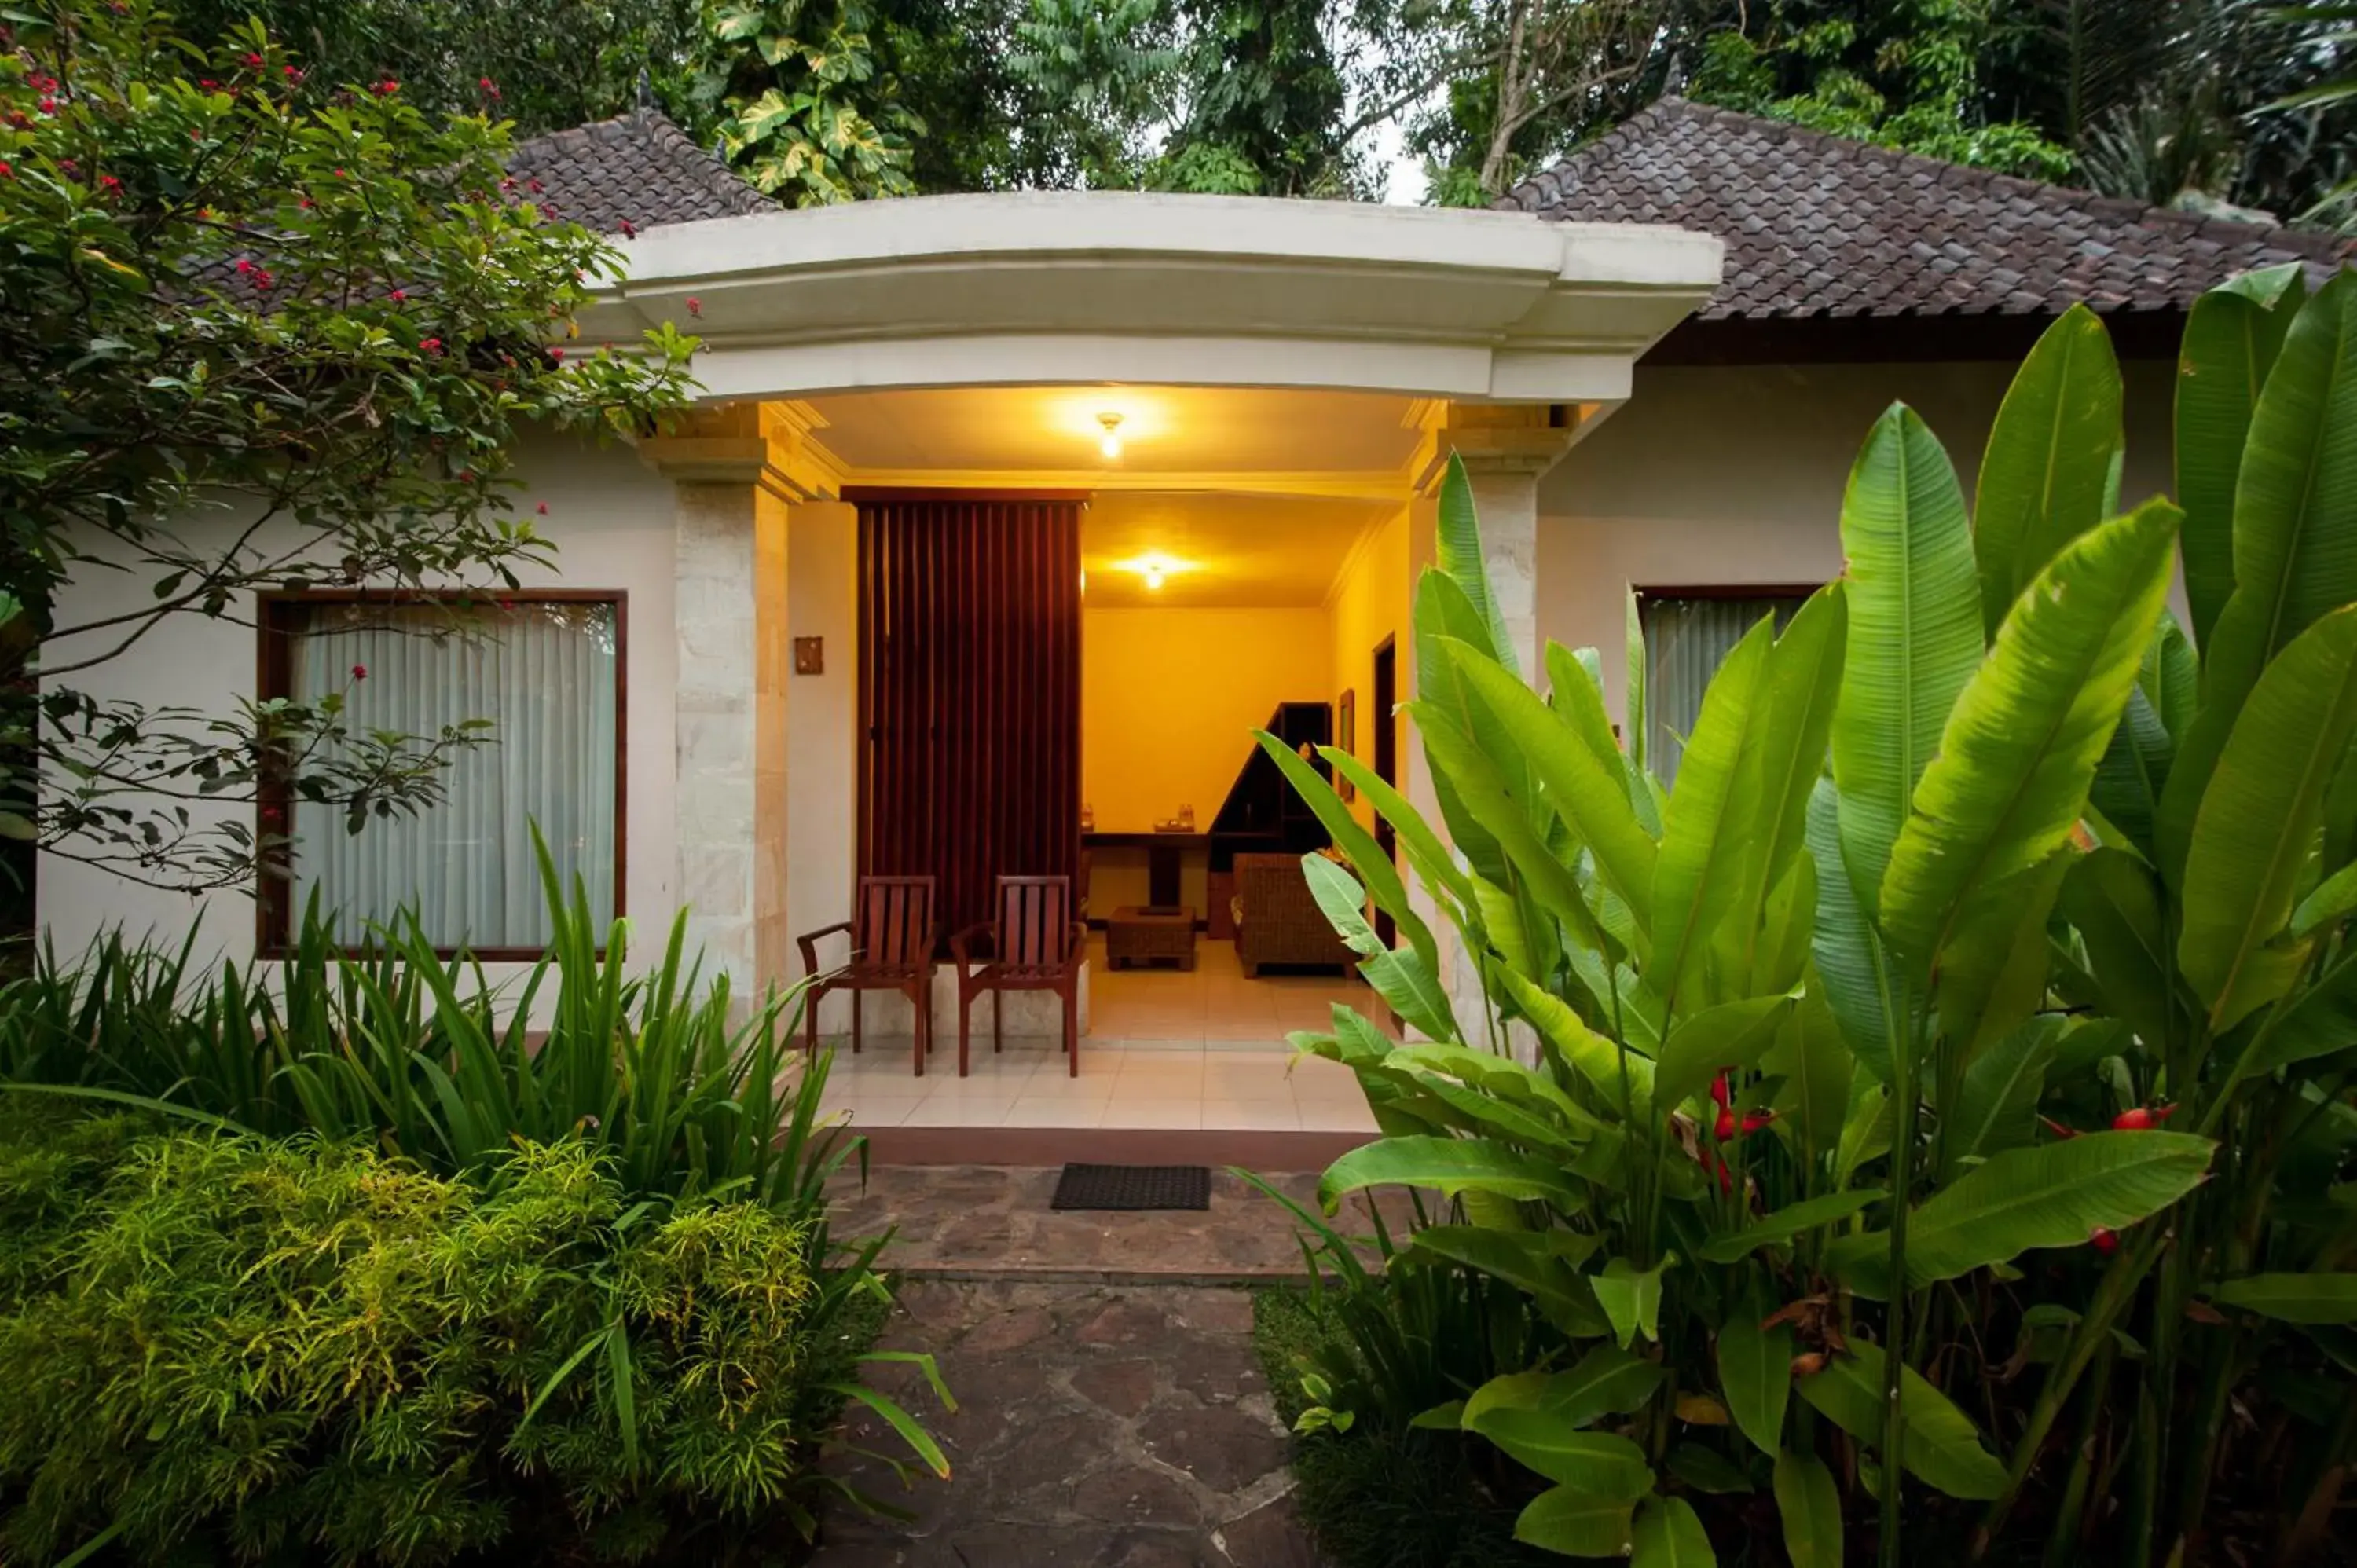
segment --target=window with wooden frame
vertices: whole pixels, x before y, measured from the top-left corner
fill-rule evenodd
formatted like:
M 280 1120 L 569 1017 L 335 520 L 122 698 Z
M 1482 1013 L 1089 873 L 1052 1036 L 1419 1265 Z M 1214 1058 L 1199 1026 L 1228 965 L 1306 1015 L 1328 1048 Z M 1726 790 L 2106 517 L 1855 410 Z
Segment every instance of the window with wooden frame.
M 1646 650 L 1645 692 L 1646 759 L 1651 769 L 1666 783 L 1674 778 L 1682 749 L 1700 714 L 1704 693 L 1728 652 L 1764 617 L 1772 617 L 1779 635 L 1815 589 L 1816 585 L 1746 585 L 1637 588 L 1640 619 Z
M 413 908 L 436 948 L 491 959 L 536 957 L 552 935 L 532 838 L 536 823 L 567 890 L 579 876 L 600 928 L 623 912 L 627 596 L 600 590 L 532 590 L 500 596 L 310 593 L 266 596 L 262 603 L 260 688 L 264 695 L 308 703 L 341 692 L 350 730 L 432 736 L 468 720 L 489 720 L 486 743 L 458 751 L 443 780 L 443 800 L 415 813 L 371 818 L 354 833 L 338 805 L 292 801 L 284 787 L 262 793 L 264 823 L 290 829 L 295 843 L 284 875 L 265 878 L 259 905 L 263 951 L 282 952 L 312 897 L 346 945 L 364 943 L 371 926 Z

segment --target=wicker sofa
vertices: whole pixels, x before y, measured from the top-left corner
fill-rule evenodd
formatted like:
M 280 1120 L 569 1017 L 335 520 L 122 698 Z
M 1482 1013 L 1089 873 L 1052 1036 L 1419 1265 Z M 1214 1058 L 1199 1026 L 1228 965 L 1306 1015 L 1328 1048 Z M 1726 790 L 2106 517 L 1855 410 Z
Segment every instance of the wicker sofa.
M 1236 925 L 1236 950 L 1244 976 L 1255 978 L 1264 965 L 1335 966 L 1347 972 L 1353 958 L 1314 900 L 1298 857 L 1281 854 L 1240 854 L 1233 858 L 1236 890 L 1232 905 Z

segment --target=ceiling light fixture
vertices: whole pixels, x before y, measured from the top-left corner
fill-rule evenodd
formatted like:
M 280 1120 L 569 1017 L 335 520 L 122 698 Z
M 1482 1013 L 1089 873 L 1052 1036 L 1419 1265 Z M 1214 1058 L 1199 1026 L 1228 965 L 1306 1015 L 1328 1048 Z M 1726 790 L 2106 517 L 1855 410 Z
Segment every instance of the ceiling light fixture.
M 1143 576 L 1146 587 L 1150 591 L 1158 591 L 1162 588 L 1164 581 L 1164 571 L 1159 562 L 1149 562 L 1144 569 Z
M 1108 461 L 1118 460 L 1122 452 L 1122 445 L 1118 431 L 1124 416 L 1116 413 L 1103 413 L 1096 417 L 1103 431 L 1100 443 L 1101 455 Z

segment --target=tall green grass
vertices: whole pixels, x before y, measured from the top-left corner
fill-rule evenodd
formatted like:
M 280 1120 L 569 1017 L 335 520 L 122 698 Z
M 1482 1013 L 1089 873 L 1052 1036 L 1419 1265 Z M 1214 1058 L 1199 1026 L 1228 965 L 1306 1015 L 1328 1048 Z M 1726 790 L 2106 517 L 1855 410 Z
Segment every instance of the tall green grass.
M 436 1172 L 490 1179 L 517 1144 L 586 1140 L 606 1155 L 625 1188 L 642 1196 L 742 1198 L 797 1215 L 816 1210 L 828 1178 L 861 1148 L 818 1112 L 829 1059 L 820 1055 L 797 1074 L 792 1043 L 805 989 L 800 983 L 741 1007 L 725 972 L 709 975 L 686 949 L 684 914 L 673 921 L 660 962 L 630 973 L 628 921 L 598 928 L 578 879 L 567 891 L 543 847 L 539 862 L 554 938 L 521 979 L 496 984 L 472 956 L 439 957 L 414 909 L 373 928 L 359 951 L 346 951 L 313 898 L 285 960 L 198 967 L 193 937 L 171 949 L 106 935 L 70 962 L 45 947 L 29 974 L 0 989 L 0 1075 L 13 1083 L 122 1100 L 270 1137 L 308 1131 L 331 1139 L 371 1139 Z

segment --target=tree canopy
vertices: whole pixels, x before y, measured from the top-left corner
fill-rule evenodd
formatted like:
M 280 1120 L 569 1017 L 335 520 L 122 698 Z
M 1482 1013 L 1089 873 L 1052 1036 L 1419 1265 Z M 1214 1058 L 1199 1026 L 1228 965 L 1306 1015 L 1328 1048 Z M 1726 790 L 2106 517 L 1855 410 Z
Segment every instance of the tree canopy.
M 257 23 L 232 29 L 208 49 L 182 44 L 140 0 L 58 0 L 48 15 L 14 24 L 0 65 L 0 834 L 167 886 L 249 886 L 285 827 L 196 808 L 253 800 L 265 779 L 298 800 L 339 806 L 350 824 L 433 803 L 453 754 L 485 738 L 470 725 L 426 736 L 353 732 L 335 691 L 206 714 L 109 695 L 102 670 L 175 620 L 249 621 L 255 592 L 334 586 L 403 594 L 454 585 L 494 594 L 553 552 L 509 468 L 516 437 L 534 425 L 639 432 L 684 400 L 691 340 L 666 328 L 634 356 L 582 355 L 567 347 L 591 278 L 619 260 L 605 240 L 543 213 L 531 185 L 504 173 L 508 132 L 483 113 L 428 113 L 388 74 L 328 87 Z M 60 611 L 54 590 L 68 578 L 131 588 Z

